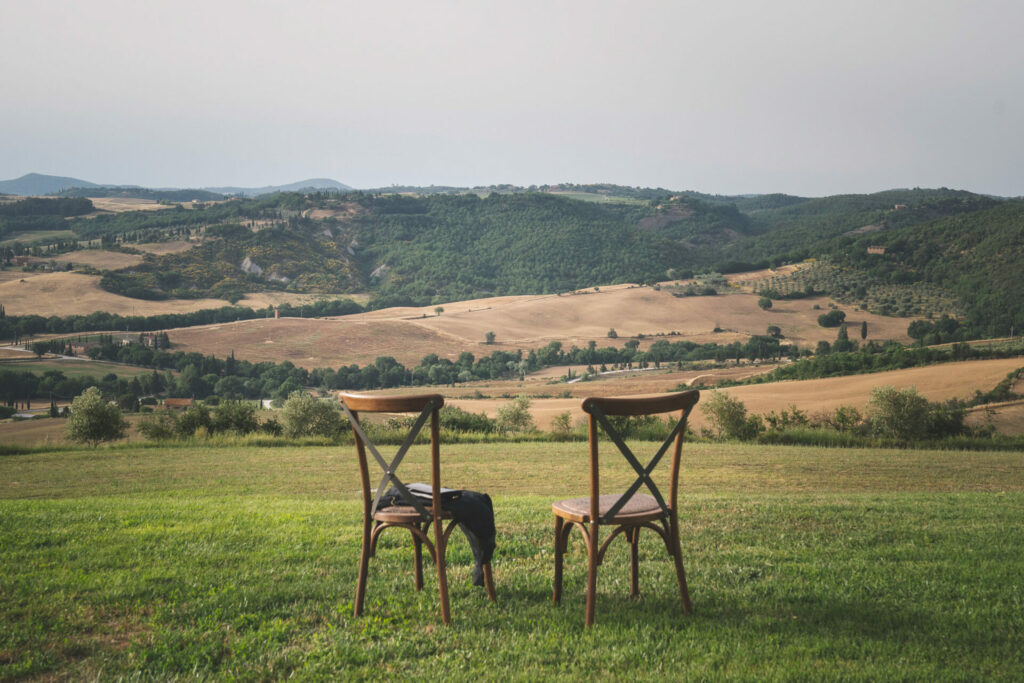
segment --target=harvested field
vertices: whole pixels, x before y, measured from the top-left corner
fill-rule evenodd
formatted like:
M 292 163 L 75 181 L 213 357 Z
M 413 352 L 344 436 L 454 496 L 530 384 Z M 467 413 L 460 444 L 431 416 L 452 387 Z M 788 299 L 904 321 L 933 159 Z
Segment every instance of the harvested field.
M 788 341 L 811 347 L 821 340 L 834 341 L 837 330 L 818 327 L 816 319 L 828 302 L 824 297 L 783 302 L 767 312 L 758 308 L 756 295 L 737 294 L 709 297 L 674 297 L 668 292 L 629 284 L 564 295 L 508 296 L 445 304 L 443 314 L 437 315 L 432 307 L 387 309 L 326 320 L 284 320 L 246 321 L 244 330 L 234 331 L 231 325 L 172 331 L 172 341 L 182 350 L 226 355 L 233 349 L 237 357 L 252 360 L 288 360 L 309 368 L 355 364 L 365 365 L 379 356 L 392 356 L 405 365 L 416 364 L 430 352 L 453 360 L 464 350 L 479 356 L 498 350 L 512 351 L 536 349 L 558 340 L 567 349 L 594 341 L 601 347 L 622 345 L 627 337 L 642 334 L 641 350 L 658 339 L 725 344 L 765 332 L 768 325 L 779 325 Z M 905 332 L 909 319 L 876 316 L 851 309 L 847 311 L 853 330 L 867 319 L 870 338 L 910 341 Z M 493 330 L 497 340 L 492 346 L 484 343 L 486 333 Z M 611 340 L 606 334 L 614 327 L 619 337 Z
M 999 433 L 1004 434 L 1017 435 L 1024 434 L 1024 401 L 1014 401 L 977 407 L 971 410 L 966 421 L 970 426 L 981 426 L 991 422 Z
M 299 366 L 310 368 L 356 364 L 361 366 L 371 364 L 380 356 L 393 356 L 404 364 L 416 364 L 428 353 L 442 354 L 446 348 L 464 350 L 461 340 L 451 338 L 425 327 L 399 320 L 357 321 L 358 316 L 347 316 L 339 319 L 304 319 L 298 318 L 260 319 L 223 324 L 176 329 L 168 332 L 175 350 L 193 351 L 225 357 L 234 351 L 236 357 L 254 362 L 265 361 L 280 362 L 288 360 Z
M 172 208 L 176 205 L 159 203 L 155 200 L 139 198 L 121 197 L 97 197 L 95 198 L 89 198 L 97 210 L 117 213 L 134 211 L 153 210 L 160 210 Z
M 196 246 L 196 242 L 181 240 L 173 240 L 175 241 L 132 244 L 132 247 L 140 251 L 156 255 L 162 255 L 180 253 L 188 250 Z
M 142 263 L 144 257 L 140 255 L 109 251 L 100 249 L 94 250 L 80 250 L 59 255 L 47 260 L 51 260 L 61 263 L 83 264 L 101 270 L 115 270 L 135 266 Z
M 970 398 L 976 390 L 989 391 L 1011 371 L 1024 366 L 1024 358 L 969 361 L 879 373 L 813 380 L 780 382 L 727 388 L 721 390 L 742 401 L 750 413 L 764 414 L 772 411 L 779 412 L 794 405 L 809 414 L 833 410 L 843 404 L 864 411 L 875 387 L 889 385 L 899 388 L 915 387 L 919 393 L 932 401 Z M 463 397 L 450 399 L 451 403 L 471 412 L 484 412 L 493 418 L 499 408 L 509 402 L 509 398 L 468 399 L 474 390 L 490 396 L 546 393 L 549 397 L 570 390 L 572 398 L 537 398 L 532 400 L 531 410 L 538 427 L 548 429 L 554 416 L 569 410 L 575 421 L 584 418 L 579 405 L 582 397 L 650 394 L 670 391 L 680 384 L 689 384 L 701 374 L 694 372 L 652 372 L 640 378 L 603 379 L 573 384 L 542 385 L 511 382 L 492 385 L 477 383 L 446 391 L 447 395 Z M 995 423 L 1005 434 L 1024 434 L 1024 405 L 1013 404 L 1000 411 L 1001 419 Z M 705 426 L 706 422 L 698 404 L 690 423 L 696 426 Z M 971 418 L 983 421 L 984 415 Z M 746 368 L 748 374 L 757 370 Z
M 106 311 L 114 314 L 147 316 L 174 313 L 185 313 L 210 308 L 217 308 L 229 305 L 229 301 L 217 299 L 176 299 L 161 301 L 149 301 L 121 296 L 107 292 L 99 287 L 100 276 L 72 273 L 15 273 L 21 277 L 6 279 L 0 277 L 0 298 L 8 315 L 21 315 L 64 316 L 90 313 L 96 311 Z M 266 292 L 249 295 L 240 301 L 239 305 L 258 309 L 285 302 L 298 303 L 314 301 L 323 295 Z
M 779 267 L 775 269 L 769 269 L 740 273 L 735 273 L 724 275 L 725 279 L 732 282 L 769 279 L 773 277 L 777 277 L 791 274 L 805 267 L 805 264 L 792 264 Z

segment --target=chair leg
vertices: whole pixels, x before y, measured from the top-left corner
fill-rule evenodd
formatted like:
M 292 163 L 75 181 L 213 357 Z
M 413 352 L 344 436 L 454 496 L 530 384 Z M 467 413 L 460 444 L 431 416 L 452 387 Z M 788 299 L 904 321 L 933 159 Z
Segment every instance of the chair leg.
M 445 625 L 450 624 L 451 620 L 450 613 L 448 589 L 446 565 L 446 542 L 442 526 L 440 519 L 434 518 L 436 565 L 437 567 L 442 620 Z
M 357 590 L 354 605 L 354 615 L 358 617 L 362 615 L 367 580 L 369 559 L 372 553 L 370 523 L 369 519 L 364 519 L 362 544 L 359 569 L 357 581 Z
M 639 594 L 638 575 L 639 571 L 638 552 L 638 544 L 640 527 L 635 527 L 627 532 L 630 549 L 630 555 L 631 563 L 630 568 L 631 588 L 630 597 L 634 599 L 639 599 Z
M 561 517 L 555 516 L 554 569 L 553 595 L 552 598 L 554 605 L 560 602 L 562 590 L 563 558 L 564 548 L 562 536 L 564 521 Z
M 591 521 L 587 540 L 588 558 L 588 577 L 586 603 L 586 612 L 585 623 L 588 628 L 593 624 L 595 616 L 596 598 L 596 590 L 598 559 L 599 550 L 598 539 L 598 524 Z
M 414 563 L 415 589 L 418 591 L 422 590 L 423 586 L 422 557 L 422 541 L 416 533 L 410 531 L 413 539 L 414 547 Z
M 679 587 L 684 610 L 686 614 L 692 614 L 692 605 L 689 594 L 688 589 L 685 571 L 682 558 L 678 519 L 674 513 L 672 516 L 670 532 L 674 559 Z
M 489 599 L 493 602 L 496 602 L 496 592 L 492 574 L 491 564 L 489 563 L 483 565 L 484 576 L 484 580 Z

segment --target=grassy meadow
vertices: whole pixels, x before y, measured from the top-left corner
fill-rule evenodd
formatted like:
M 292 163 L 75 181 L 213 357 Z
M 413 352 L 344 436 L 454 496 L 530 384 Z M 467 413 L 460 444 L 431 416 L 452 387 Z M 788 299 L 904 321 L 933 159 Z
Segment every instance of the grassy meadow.
M 1024 454 L 687 444 L 681 483 L 682 544 L 696 613 L 682 615 L 671 563 L 652 533 L 641 538 L 641 601 L 629 600 L 628 551 L 617 540 L 599 571 L 597 622 L 590 631 L 582 627 L 586 556 L 577 534 L 569 546 L 563 604 L 551 606 L 553 500 L 586 492 L 587 452 L 583 444 L 528 443 L 449 446 L 442 451 L 446 484 L 486 491 L 494 497 L 499 538 L 494 565 L 498 604 L 470 584 L 471 553 L 457 531 L 449 550 L 453 626 L 441 626 L 429 562 L 422 593 L 412 590 L 410 544 L 404 533 L 384 534 L 371 570 L 365 615 L 356 619 L 351 612 L 360 541 L 357 472 L 349 447 L 120 447 L 0 456 L 0 679 L 43 678 L 380 679 L 386 677 L 468 680 L 521 679 L 1018 680 L 1024 675 L 1024 597 L 1020 559 L 1024 541 Z M 401 468 L 406 482 L 426 479 L 424 449 L 416 448 Z M 623 470 L 610 467 L 601 480 L 608 489 L 633 480 Z M 647 453 L 655 447 L 637 443 L 633 450 Z

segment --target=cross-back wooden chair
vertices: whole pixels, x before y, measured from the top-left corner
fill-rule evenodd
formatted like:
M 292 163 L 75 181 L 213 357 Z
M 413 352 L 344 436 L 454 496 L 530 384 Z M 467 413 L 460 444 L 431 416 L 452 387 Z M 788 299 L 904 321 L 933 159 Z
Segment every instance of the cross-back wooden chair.
M 441 491 L 439 427 L 439 411 L 445 400 L 440 394 L 396 396 L 375 396 L 341 393 L 339 397 L 342 409 L 352 424 L 359 463 L 363 506 L 362 546 L 354 611 L 355 616 L 362 615 L 367 580 L 369 561 L 374 555 L 378 537 L 387 528 L 407 529 L 411 534 L 414 548 L 415 590 L 423 589 L 422 548 L 426 547 L 437 568 L 442 620 L 445 624 L 451 623 L 446 564 L 445 559 L 448 539 L 457 523 L 452 514 L 442 508 Z M 420 413 L 397 453 L 387 461 L 365 433 L 359 418 L 360 413 Z M 428 419 L 430 423 L 431 500 L 428 506 L 410 492 L 408 486 L 396 475 L 397 468 Z M 370 474 L 367 451 L 384 472 L 375 491 L 371 491 Z M 388 487 L 395 487 L 402 499 L 402 504 L 381 507 L 382 498 Z M 490 600 L 496 599 L 490 563 L 483 565 L 485 584 Z M 428 534 L 432 525 L 434 539 L 432 543 Z
M 578 528 L 585 539 L 588 557 L 588 576 L 586 600 L 586 626 L 593 624 L 595 611 L 597 571 L 612 540 L 621 533 L 630 545 L 631 598 L 639 598 L 638 563 L 638 542 L 641 529 L 648 527 L 660 536 L 674 561 L 684 612 L 689 614 L 692 610 L 681 553 L 677 507 L 678 480 L 682 442 L 688 417 L 699 397 L 698 390 L 648 398 L 585 398 L 581 407 L 589 416 L 590 496 L 556 501 L 552 507 L 555 517 L 555 556 L 553 602 L 560 603 L 562 588 L 563 558 L 572 527 Z M 612 416 L 641 416 L 661 414 L 680 410 L 680 417 L 670 434 L 646 466 L 637 459 L 608 418 Z M 637 474 L 637 480 L 621 494 L 600 494 L 598 426 L 605 432 Z M 650 475 L 673 444 L 669 496 L 666 502 Z M 611 534 L 600 544 L 599 535 L 601 526 L 613 527 Z M 644 486 L 648 493 L 637 493 Z

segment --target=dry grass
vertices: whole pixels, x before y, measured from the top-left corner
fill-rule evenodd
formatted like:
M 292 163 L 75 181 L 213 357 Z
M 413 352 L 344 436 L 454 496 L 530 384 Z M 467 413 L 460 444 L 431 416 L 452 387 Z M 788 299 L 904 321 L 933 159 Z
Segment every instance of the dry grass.
M 184 240 L 175 240 L 166 242 L 142 243 L 130 245 L 134 248 L 140 251 L 156 255 L 176 254 L 186 251 L 196 246 L 196 242 Z
M 82 264 L 102 270 L 115 270 L 135 266 L 142 263 L 144 257 L 140 255 L 109 251 L 101 250 L 80 250 L 59 255 L 52 258 L 52 260 L 61 263 L 67 263 Z
M 862 375 L 812 380 L 779 382 L 721 389 L 726 393 L 742 401 L 751 413 L 779 412 L 794 405 L 809 414 L 832 410 L 842 405 L 855 407 L 864 412 L 874 387 L 889 385 L 899 388 L 913 387 L 930 401 L 942 401 L 954 398 L 970 398 L 976 390 L 989 391 L 1011 371 L 1022 366 L 1021 358 L 969 361 Z M 689 383 L 708 373 L 690 372 L 652 372 L 621 378 L 610 378 L 572 384 L 547 385 L 525 382 L 510 382 L 491 384 L 476 383 L 446 392 L 451 398 L 450 402 L 470 412 L 484 412 L 493 418 L 500 407 L 508 403 L 508 398 L 471 399 L 472 391 L 480 391 L 484 396 L 554 394 L 570 391 L 572 398 L 533 398 L 530 411 L 541 429 L 550 429 L 551 419 L 568 410 L 575 422 L 584 418 L 579 404 L 584 396 L 643 395 L 670 391 L 680 384 Z M 1010 405 L 998 410 L 1000 417 L 996 423 L 1001 432 L 1008 434 L 1024 434 L 1024 406 Z M 697 427 L 706 426 L 706 420 L 698 405 L 690 421 Z M 770 370 L 754 368 L 735 368 L 735 375 Z M 983 422 L 984 415 L 972 418 Z
M 106 292 L 99 287 L 100 276 L 66 273 L 16 273 L 21 277 L 0 280 L 0 298 L 8 315 L 20 315 L 65 316 L 86 314 L 96 311 L 106 311 L 114 314 L 146 316 L 174 313 L 186 313 L 209 308 L 217 308 L 229 305 L 229 301 L 218 299 L 198 299 L 151 301 L 130 298 Z M 317 300 L 321 295 L 268 292 L 249 295 L 240 301 L 239 305 L 258 308 L 285 302 L 299 303 Z
M 173 204 L 160 204 L 156 200 L 139 198 L 119 197 L 98 197 L 94 198 L 89 198 L 97 210 L 117 213 L 134 211 L 159 210 L 173 208 Z
M 180 349 L 223 355 L 233 350 L 238 358 L 275 361 L 288 360 L 308 368 L 370 363 L 378 356 L 391 356 L 406 365 L 415 364 L 431 352 L 454 360 L 464 350 L 479 356 L 498 350 L 511 351 L 537 349 L 552 341 L 560 341 L 565 349 L 594 341 L 600 346 L 620 346 L 627 336 L 644 334 L 640 349 L 648 347 L 660 334 L 670 341 L 688 340 L 700 343 L 743 341 L 753 334 L 764 334 L 768 325 L 778 325 L 788 340 L 805 346 L 835 339 L 836 330 L 818 327 L 816 304 L 824 307 L 828 300 L 819 298 L 782 302 L 768 312 L 757 307 L 757 296 L 747 294 L 678 298 L 663 290 L 626 285 L 568 295 L 508 296 L 446 304 L 439 317 L 433 307 L 388 309 L 327 320 L 267 320 L 173 331 L 170 336 Z M 906 334 L 908 319 L 882 317 L 848 309 L 847 315 L 855 330 L 863 319 L 868 321 L 869 338 L 910 341 Z M 488 346 L 483 342 L 488 331 L 496 333 L 496 343 Z M 614 327 L 620 339 L 608 339 L 607 334 Z

